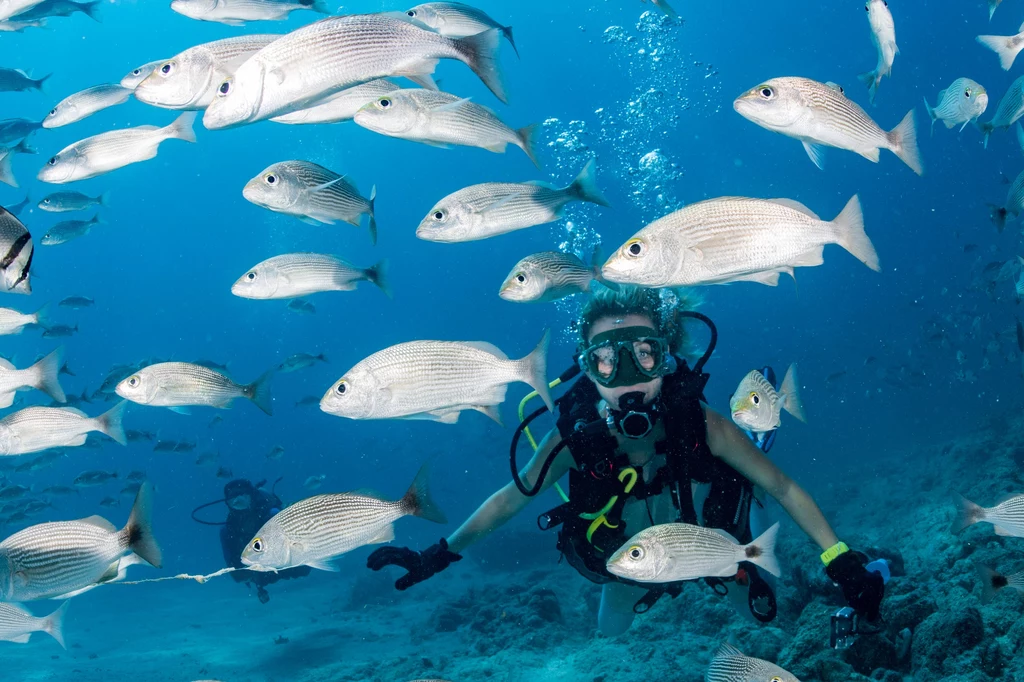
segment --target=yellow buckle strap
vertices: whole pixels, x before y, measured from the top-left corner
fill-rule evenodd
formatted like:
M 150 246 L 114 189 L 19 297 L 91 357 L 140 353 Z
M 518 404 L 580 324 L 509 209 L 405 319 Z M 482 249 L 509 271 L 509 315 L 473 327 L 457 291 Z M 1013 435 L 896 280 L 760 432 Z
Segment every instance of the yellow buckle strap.
M 839 542 L 823 552 L 820 556 L 821 560 L 826 567 L 835 559 L 839 556 L 849 551 L 849 547 L 843 542 Z

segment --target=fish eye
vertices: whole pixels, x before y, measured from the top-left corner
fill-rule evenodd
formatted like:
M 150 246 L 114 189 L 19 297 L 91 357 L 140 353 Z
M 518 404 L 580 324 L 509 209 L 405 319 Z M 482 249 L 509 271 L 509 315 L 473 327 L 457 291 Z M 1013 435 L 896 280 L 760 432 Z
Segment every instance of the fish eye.
M 218 89 L 219 95 L 228 95 L 231 90 L 231 81 L 229 80 L 223 82 Z
M 132 75 L 137 76 L 141 74 L 141 69 L 137 69 L 139 68 L 136 69 L 132 71 Z
M 255 271 L 251 271 L 246 274 L 246 278 L 250 281 L 254 281 L 257 277 L 257 273 Z
M 166 75 L 170 75 L 174 70 L 173 66 L 173 62 L 168 62 L 162 66 L 160 70 L 162 74 Z
M 51 166 L 55 166 L 57 162 L 57 158 L 56 156 L 50 158 L 47 163 Z
M 56 115 L 57 111 L 56 107 L 49 112 L 50 117 Z
M 639 546 L 635 545 L 628 550 L 628 555 L 631 559 L 635 560 L 639 560 L 643 558 L 644 554 L 643 548 Z
M 272 185 L 276 184 L 277 180 L 276 176 L 273 174 L 268 174 L 265 178 L 266 183 L 270 185 Z
M 341 395 L 343 395 L 346 393 L 348 386 L 346 381 L 341 380 L 336 388 L 336 392 Z
M 759 405 L 760 399 L 757 393 L 753 392 L 750 395 L 751 400 L 755 406 Z
M 760 96 L 764 99 L 769 100 L 773 98 L 775 93 L 773 88 L 769 86 L 765 85 L 759 88 L 759 92 Z
M 410 17 L 415 17 L 417 13 L 416 10 L 409 10 L 405 13 Z
M 439 209 L 434 211 L 431 215 L 432 219 L 436 222 L 444 222 L 448 215 L 447 211 L 443 209 Z
M 258 553 L 262 553 L 264 550 L 264 544 L 261 538 L 257 537 L 252 541 L 251 546 L 253 550 Z
M 137 375 L 132 375 L 127 381 L 128 385 L 133 388 L 139 385 L 140 381 L 140 377 Z
M 392 104 L 391 100 L 385 97 L 378 100 L 378 106 L 383 109 L 389 108 Z
M 773 676 L 770 681 L 771 682 L 783 682 L 782 678 L 779 676 Z
M 522 273 L 517 273 L 515 277 L 515 278 L 519 283 L 523 283 L 527 280 L 526 279 L 525 275 Z
M 642 242 L 638 239 L 634 239 L 627 242 L 625 249 L 627 254 L 633 257 L 638 257 L 643 254 L 644 248 Z
M 42 203 L 49 204 L 51 203 L 51 200 L 49 198 L 45 198 Z
M 870 2 L 866 2 L 868 3 L 865 3 L 865 11 L 869 12 L 870 10 Z
M 964 93 L 965 97 L 969 99 L 970 98 L 972 93 L 970 88 L 966 89 Z

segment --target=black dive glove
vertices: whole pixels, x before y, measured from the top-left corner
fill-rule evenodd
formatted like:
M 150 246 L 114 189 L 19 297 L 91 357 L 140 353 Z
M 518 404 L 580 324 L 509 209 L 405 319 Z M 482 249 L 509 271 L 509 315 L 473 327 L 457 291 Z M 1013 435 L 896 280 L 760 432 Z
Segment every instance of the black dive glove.
M 866 571 L 865 566 L 868 562 L 867 556 L 859 552 L 847 551 L 834 558 L 826 568 L 827 575 L 840 586 L 849 605 L 870 622 L 876 621 L 879 617 L 880 604 L 884 595 L 884 580 L 878 573 Z
M 407 547 L 382 547 L 371 553 L 367 560 L 367 567 L 375 571 L 379 571 L 386 566 L 393 565 L 406 569 L 408 573 L 396 581 L 395 586 L 397 590 L 402 591 L 429 578 L 448 567 L 451 563 L 461 560 L 462 556 L 449 551 L 447 542 L 443 537 L 438 543 L 419 553 Z

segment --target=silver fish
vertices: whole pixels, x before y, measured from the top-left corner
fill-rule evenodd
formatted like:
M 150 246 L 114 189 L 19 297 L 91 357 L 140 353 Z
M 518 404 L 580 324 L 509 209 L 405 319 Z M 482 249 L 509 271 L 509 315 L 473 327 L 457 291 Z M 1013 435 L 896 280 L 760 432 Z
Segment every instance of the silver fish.
M 56 213 L 84 210 L 92 206 L 108 206 L 109 193 L 104 193 L 96 197 L 92 197 L 76 191 L 63 191 L 49 194 L 38 203 L 38 208 L 44 211 Z
M 287 309 L 293 312 L 301 314 L 316 314 L 316 309 L 314 304 L 304 299 L 299 298 L 291 301 L 287 304 Z
M 795 363 L 788 368 L 778 392 L 759 370 L 752 370 L 741 381 L 730 400 L 730 409 L 734 423 L 741 428 L 756 433 L 764 433 L 778 428 L 781 423 L 781 411 L 785 410 L 801 421 L 805 421 Z
M 989 204 L 991 221 L 996 225 L 1000 233 L 1004 228 L 1007 220 L 1018 218 L 1024 210 L 1024 170 L 1014 180 L 1009 188 L 1004 206 L 997 206 Z
M 0 21 L 0 32 L 15 33 L 20 33 L 29 28 L 45 28 L 45 19 L 27 21 L 21 20 L 10 20 Z
M 134 69 L 121 79 L 120 85 L 133 90 L 153 72 L 158 67 L 165 63 L 167 60 L 157 60 L 145 64 Z
M 366 104 L 390 92 L 401 89 L 399 85 L 384 79 L 376 79 L 363 84 L 354 86 L 333 94 L 309 107 L 272 118 L 273 122 L 292 125 L 338 123 L 352 120 L 359 109 Z
M 77 13 L 81 13 L 98 22 L 100 21 L 98 11 L 102 0 L 93 0 L 89 2 L 74 2 L 70 0 L 44 0 L 27 11 L 20 13 L 14 18 L 19 21 L 30 20 L 34 21 L 54 17 L 69 17 Z
M 402 75 L 422 83 L 433 83 L 431 75 L 440 59 L 456 59 L 468 64 L 502 102 L 506 100 L 497 62 L 499 34 L 495 29 L 468 38 L 454 39 L 444 37 L 399 18 L 381 14 L 370 14 L 326 18 L 292 32 L 254 55 L 221 85 L 213 102 L 204 114 L 204 125 L 210 129 L 219 129 L 271 118 L 310 106 L 339 91 L 376 79 Z
M 508 41 L 518 57 L 518 50 L 515 44 L 511 26 L 505 26 L 493 19 L 482 10 L 463 3 L 455 2 L 432 2 L 418 5 L 406 11 L 406 16 L 429 27 L 441 35 L 452 38 L 460 38 L 476 35 L 490 29 L 498 29 Z
M 869 99 L 873 105 L 879 84 L 884 76 L 890 76 L 894 59 L 899 52 L 896 42 L 894 22 L 886 0 L 867 0 L 865 5 L 872 37 L 878 56 L 876 68 L 872 71 L 860 75 L 859 79 L 869 88 Z
M 988 122 L 980 123 L 980 128 L 984 135 L 984 142 L 986 149 L 991 132 L 997 128 L 1007 129 L 1019 120 L 1024 113 L 1024 75 L 1013 81 L 1007 91 L 1000 100 L 992 120 Z
M 394 538 L 394 522 L 405 516 L 416 516 L 438 523 L 446 523 L 445 517 L 429 495 L 428 482 L 429 468 L 425 465 L 420 470 L 410 488 L 400 500 L 392 501 L 365 494 L 351 493 L 317 495 L 300 501 L 282 510 L 263 525 L 242 552 L 241 561 L 253 571 L 276 571 L 303 565 L 323 570 L 338 571 L 334 561 L 344 554 L 364 545 L 391 542 Z
M 504 401 L 508 383 L 523 382 L 535 389 L 550 408 L 551 400 L 546 377 L 546 358 L 549 336 L 546 332 L 537 347 L 527 357 L 514 361 L 492 344 L 480 342 L 412 341 L 389 347 L 359 362 L 328 390 L 320 402 L 321 410 L 332 415 L 354 419 L 419 419 L 455 424 L 462 410 L 477 410 L 500 422 L 499 405 Z
M 14 157 L 19 154 L 35 154 L 36 150 L 29 145 L 25 139 L 11 147 L 0 147 L 0 181 L 16 188 L 20 186 L 13 173 L 12 164 Z
M 196 117 L 195 112 L 186 112 L 165 128 L 149 125 L 103 133 L 85 139 L 68 146 L 51 158 L 38 174 L 39 180 L 53 184 L 61 184 L 95 177 L 132 164 L 155 158 L 160 144 L 168 139 L 178 139 L 194 143 L 196 139 L 192 126 Z
M 63 244 L 86 235 L 91 231 L 92 226 L 103 223 L 97 214 L 87 221 L 71 220 L 73 221 L 63 221 L 50 228 L 43 236 L 39 242 L 43 245 L 58 245 Z
M 170 9 L 191 19 L 240 26 L 249 21 L 258 21 L 262 20 L 277 21 L 286 20 L 294 10 L 310 10 L 323 14 L 332 14 L 324 0 L 172 0 Z
M 288 299 L 326 291 L 353 291 L 359 281 L 370 281 L 390 296 L 387 278 L 387 260 L 382 260 L 372 267 L 361 269 L 331 255 L 311 253 L 294 253 L 280 255 L 261 262 L 242 275 L 232 286 L 232 294 L 243 298 L 264 300 L 277 299 Z
M 59 382 L 59 372 L 63 362 L 63 349 L 59 348 L 25 369 L 19 370 L 8 360 L 0 357 L 0 408 L 6 408 L 12 406 L 17 391 L 34 388 L 47 394 L 54 400 L 61 403 L 66 402 L 66 396 Z
M 1001 66 L 1003 70 L 1009 70 L 1012 66 L 1021 49 L 1024 49 L 1024 24 L 1022 24 L 1015 35 L 1011 36 L 979 35 L 976 38 L 977 42 L 995 52 L 999 58 Z
M 590 292 L 593 280 L 603 281 L 600 264 L 596 252 L 594 264 L 588 266 L 574 254 L 550 251 L 533 254 L 520 260 L 505 279 L 499 291 L 499 295 L 502 299 L 515 302 L 551 302 L 574 294 Z
M 539 126 L 533 125 L 514 130 L 503 123 L 493 111 L 467 99 L 434 90 L 422 89 L 405 89 L 388 93 L 365 105 L 356 113 L 353 119 L 357 125 L 386 136 L 438 146 L 456 145 L 476 147 L 503 154 L 509 144 L 520 147 L 539 168 L 534 146 Z
M 705 682 L 801 682 L 798 678 L 781 667 L 764 660 L 746 656 L 735 647 L 727 643 L 723 643 L 710 664 L 705 674 Z
M 421 239 L 436 242 L 464 242 L 482 239 L 558 220 L 569 203 L 580 201 L 609 206 L 596 184 L 596 163 L 592 158 L 569 187 L 557 188 L 547 183 L 487 183 L 470 186 L 447 196 L 434 206 L 417 228 L 416 235 Z
M 35 325 L 46 326 L 47 318 L 47 306 L 44 306 L 34 313 L 28 314 L 9 308 L 0 308 L 0 335 L 7 335 L 20 334 L 27 325 Z
M 66 649 L 63 632 L 63 621 L 70 601 L 64 601 L 60 607 L 46 617 L 36 617 L 28 611 L 15 604 L 0 603 L 0 640 L 18 643 L 27 643 L 34 632 L 45 632 L 54 638 L 62 647 Z
M 220 84 L 234 73 L 236 69 L 251 56 L 282 36 L 265 34 L 236 37 L 206 43 L 190 48 L 159 65 L 135 89 L 135 97 L 144 103 L 169 109 L 186 110 L 201 110 L 206 108 L 212 101 Z
M 270 381 L 275 370 L 268 371 L 251 384 L 243 385 L 237 384 L 223 374 L 197 364 L 178 362 L 165 362 L 147 366 L 117 384 L 116 394 L 138 404 L 175 408 L 183 408 L 189 406 L 208 406 L 227 409 L 235 398 L 247 398 L 268 415 L 272 414 L 272 399 L 270 391 Z
M 0 419 L 0 455 L 9 456 L 34 453 L 53 448 L 66 447 L 76 447 L 85 444 L 88 433 L 101 432 L 124 446 L 127 442 L 122 425 L 125 403 L 122 401 L 100 416 L 91 418 L 77 408 L 65 407 L 55 408 L 38 406 L 25 408 Z
M 771 79 L 746 92 L 734 101 L 734 109 L 742 116 L 762 127 L 800 140 L 811 160 L 821 169 L 824 165 L 824 147 L 830 146 L 855 152 L 874 162 L 878 162 L 881 148 L 890 150 L 919 175 L 923 173 L 916 137 L 913 110 L 908 113 L 897 127 L 888 133 L 884 131 L 855 103 L 846 97 L 841 87 L 832 83 L 826 84 L 803 78 L 786 77 Z
M 376 188 L 372 187 L 369 199 L 361 196 L 356 187 L 342 176 L 320 165 L 306 161 L 294 160 L 273 164 L 248 182 L 243 189 L 243 197 L 252 203 L 273 211 L 295 216 L 304 221 L 313 224 L 335 224 L 338 220 L 360 227 L 362 215 L 368 215 L 371 240 L 376 245 L 377 227 L 374 211 Z
M 25 12 L 39 4 L 44 0 L 0 0 L 0 21 L 9 19 Z
M 779 523 L 774 525 L 749 544 L 743 545 L 724 530 L 681 523 L 669 523 L 649 527 L 637 533 L 608 559 L 606 567 L 611 574 L 640 583 L 662 583 L 711 577 L 731 577 L 736 575 L 740 562 L 750 562 L 776 576 L 781 574 L 775 554 L 775 546 Z
M 962 77 L 955 80 L 950 86 L 939 93 L 935 108 L 930 106 L 925 97 L 925 106 L 930 116 L 933 130 L 935 121 L 942 120 L 948 130 L 961 123 L 961 132 L 967 124 L 981 116 L 987 108 L 988 102 L 988 95 L 984 87 L 971 79 Z
M 283 446 L 275 446 L 266 456 L 267 459 L 273 461 L 278 461 L 284 456 L 285 450 Z
M 1024 537 L 1024 494 L 1010 497 L 992 508 L 984 508 L 963 497 L 959 497 L 959 513 L 951 528 L 954 534 L 959 533 L 971 525 L 983 522 L 993 524 L 996 535 L 1003 536 Z
M 316 490 L 320 488 L 326 479 L 326 475 L 315 475 L 307 478 L 304 483 L 304 487 L 310 490 Z
M 95 487 L 103 485 L 112 480 L 116 480 L 118 476 L 117 472 L 95 471 L 88 471 L 81 474 L 74 479 L 74 484 L 79 487 Z
M 34 251 L 31 235 L 22 223 L 9 211 L 0 207 L 0 290 L 10 293 L 31 294 L 30 273 Z
M 314 366 L 317 362 L 329 363 L 327 356 L 321 353 L 315 356 L 307 353 L 298 353 L 289 357 L 278 366 L 278 370 L 284 373 L 290 373 Z
M 127 566 L 142 561 L 158 568 L 162 565 L 161 551 L 152 533 L 149 508 L 150 486 L 144 483 L 139 492 L 126 525 L 119 530 L 103 517 L 93 516 L 81 520 L 44 523 L 28 527 L 0 542 L 0 596 L 5 601 L 26 601 L 75 596 L 104 583 L 123 579 Z
M 32 90 L 42 91 L 43 86 L 46 80 L 50 78 L 50 74 L 40 79 L 34 79 L 28 76 L 24 70 L 0 67 L 0 92 L 16 92 Z M 0 19 L 4 18 L 3 15 L 3 2 L 6 0 L 0 0 Z
M 612 282 L 653 287 L 710 284 L 750 281 L 776 286 L 780 273 L 793 274 L 793 268 L 822 265 L 824 245 L 837 243 L 874 271 L 881 270 L 877 254 L 865 231 L 859 199 L 854 195 L 833 222 L 823 221 L 806 207 L 792 200 L 725 197 L 697 202 L 656 221 L 638 232 L 613 254 L 602 268 L 604 277 Z
M 42 127 L 41 122 L 18 118 L 8 119 L 0 120 L 0 145 L 7 145 L 22 140 L 34 132 Z
M 132 89 L 114 84 L 106 84 L 92 87 L 73 94 L 61 101 L 47 114 L 42 123 L 43 128 L 55 128 L 65 126 L 82 120 L 100 111 L 127 102 L 132 93 Z

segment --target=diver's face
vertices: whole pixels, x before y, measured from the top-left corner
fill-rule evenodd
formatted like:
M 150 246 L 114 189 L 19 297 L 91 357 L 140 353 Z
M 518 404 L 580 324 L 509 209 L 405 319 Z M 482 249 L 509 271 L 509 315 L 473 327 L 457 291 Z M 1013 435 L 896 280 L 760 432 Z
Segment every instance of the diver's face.
M 633 392 L 640 391 L 644 393 L 645 404 L 652 402 L 658 395 L 662 387 L 662 378 L 658 377 L 642 383 L 611 388 L 603 386 L 596 381 L 594 383 L 601 397 L 608 403 L 614 407 L 618 407 L 621 396 Z M 587 343 L 591 343 L 594 337 L 608 331 L 615 329 L 638 326 L 643 327 L 656 328 L 654 322 L 649 316 L 641 314 L 629 314 L 622 316 L 611 316 L 599 318 L 593 323 L 589 332 Z M 611 372 L 610 364 L 606 371 Z M 599 364 L 598 371 L 602 370 Z M 651 363 L 653 369 L 653 357 Z
M 249 509 L 251 505 L 251 496 L 248 494 L 242 494 L 232 498 L 227 501 L 228 506 L 233 509 L 238 511 Z

